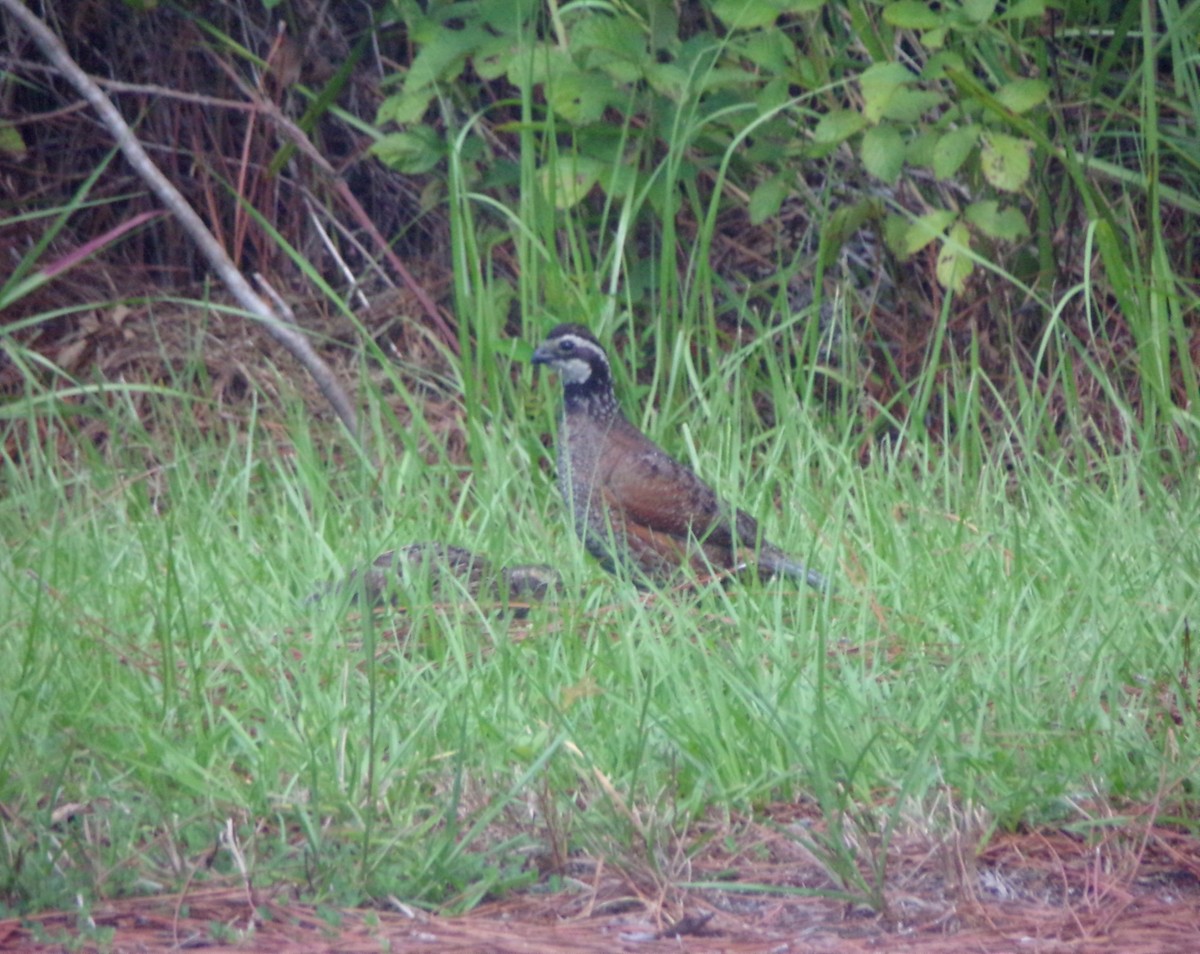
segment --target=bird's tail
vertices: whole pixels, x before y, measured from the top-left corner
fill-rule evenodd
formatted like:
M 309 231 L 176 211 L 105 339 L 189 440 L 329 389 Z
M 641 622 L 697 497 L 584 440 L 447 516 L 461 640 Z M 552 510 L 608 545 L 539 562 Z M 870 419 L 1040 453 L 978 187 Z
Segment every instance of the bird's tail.
M 757 561 L 757 568 L 760 575 L 765 577 L 783 575 L 803 581 L 821 593 L 825 593 L 831 591 L 831 585 L 828 579 L 818 571 L 807 567 L 799 561 L 773 546 L 764 546 L 759 553 Z

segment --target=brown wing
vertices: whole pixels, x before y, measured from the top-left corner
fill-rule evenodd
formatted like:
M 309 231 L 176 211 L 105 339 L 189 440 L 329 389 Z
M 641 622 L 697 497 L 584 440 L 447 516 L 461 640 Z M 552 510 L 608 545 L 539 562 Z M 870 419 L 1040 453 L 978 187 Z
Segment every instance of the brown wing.
M 601 490 L 608 505 L 626 514 L 631 522 L 647 535 L 646 542 L 661 552 L 674 550 L 676 564 L 680 563 L 689 539 L 700 539 L 712 556 L 714 548 L 726 551 L 714 563 L 727 566 L 734 540 L 727 507 L 719 499 L 711 488 L 688 468 L 669 456 L 633 427 L 623 421 L 608 434 L 614 445 L 606 459 L 614 463 L 600 475 Z M 743 515 L 738 514 L 739 537 Z

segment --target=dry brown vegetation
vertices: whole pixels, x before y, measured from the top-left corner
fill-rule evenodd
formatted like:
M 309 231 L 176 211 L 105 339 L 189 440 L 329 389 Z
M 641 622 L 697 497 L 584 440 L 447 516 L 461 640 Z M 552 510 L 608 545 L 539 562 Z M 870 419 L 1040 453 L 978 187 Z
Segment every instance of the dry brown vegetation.
M 385 909 L 342 910 L 305 903 L 293 888 L 200 884 L 173 895 L 92 901 L 83 909 L 0 921 L 0 948 L 35 951 L 82 950 L 145 951 L 173 950 L 374 951 L 384 948 L 417 952 L 466 951 L 505 954 L 569 951 L 685 951 L 766 954 L 894 950 L 930 953 L 970 951 L 991 954 L 1014 951 L 1142 954 L 1191 950 L 1200 934 L 1200 841 L 1135 815 L 1096 840 L 1050 831 L 998 836 L 979 854 L 970 833 L 946 824 L 943 837 L 931 842 L 927 825 L 896 839 L 889 849 L 891 881 L 884 915 L 839 899 L 825 869 L 782 830 L 790 826 L 822 825 L 814 806 L 778 806 L 752 822 L 727 818 L 691 834 L 692 844 L 678 846 L 687 871 L 673 884 L 606 859 L 571 858 L 560 873 L 560 886 L 485 903 L 468 915 L 443 918 L 395 900 Z M 705 887 L 679 887 L 684 878 Z M 740 890 L 722 890 L 722 881 Z

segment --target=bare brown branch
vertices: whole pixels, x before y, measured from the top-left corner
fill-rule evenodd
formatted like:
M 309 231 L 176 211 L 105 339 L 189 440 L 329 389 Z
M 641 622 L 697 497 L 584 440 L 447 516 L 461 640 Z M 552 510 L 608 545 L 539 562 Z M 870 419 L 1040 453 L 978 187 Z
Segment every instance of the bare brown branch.
M 56 35 L 23 4 L 15 0 L 0 0 L 0 7 L 9 12 L 30 34 L 47 59 L 95 109 L 132 167 L 180 222 L 240 305 L 306 368 L 351 435 L 358 439 L 357 417 L 352 402 L 329 366 L 318 356 L 306 337 L 284 320 L 254 291 L 200 217 L 151 159 L 111 101 L 93 80 L 77 65 Z

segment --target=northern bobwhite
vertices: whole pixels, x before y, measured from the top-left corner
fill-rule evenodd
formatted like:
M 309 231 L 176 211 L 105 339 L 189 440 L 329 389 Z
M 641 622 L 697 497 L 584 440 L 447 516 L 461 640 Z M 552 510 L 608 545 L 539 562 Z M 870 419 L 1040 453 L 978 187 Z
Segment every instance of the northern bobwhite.
M 782 574 L 800 579 L 819 590 L 827 589 L 826 579 L 760 537 L 756 520 L 743 511 L 729 507 L 691 469 L 672 458 L 629 422 L 616 402 L 608 357 L 593 333 L 579 324 L 561 324 L 535 350 L 532 363 L 547 365 L 560 375 L 564 397 L 557 448 L 559 486 L 578 534 L 588 550 L 610 573 L 623 569 L 638 582 L 665 582 L 687 562 L 699 573 L 743 568 L 741 549 L 746 548 L 762 576 Z

